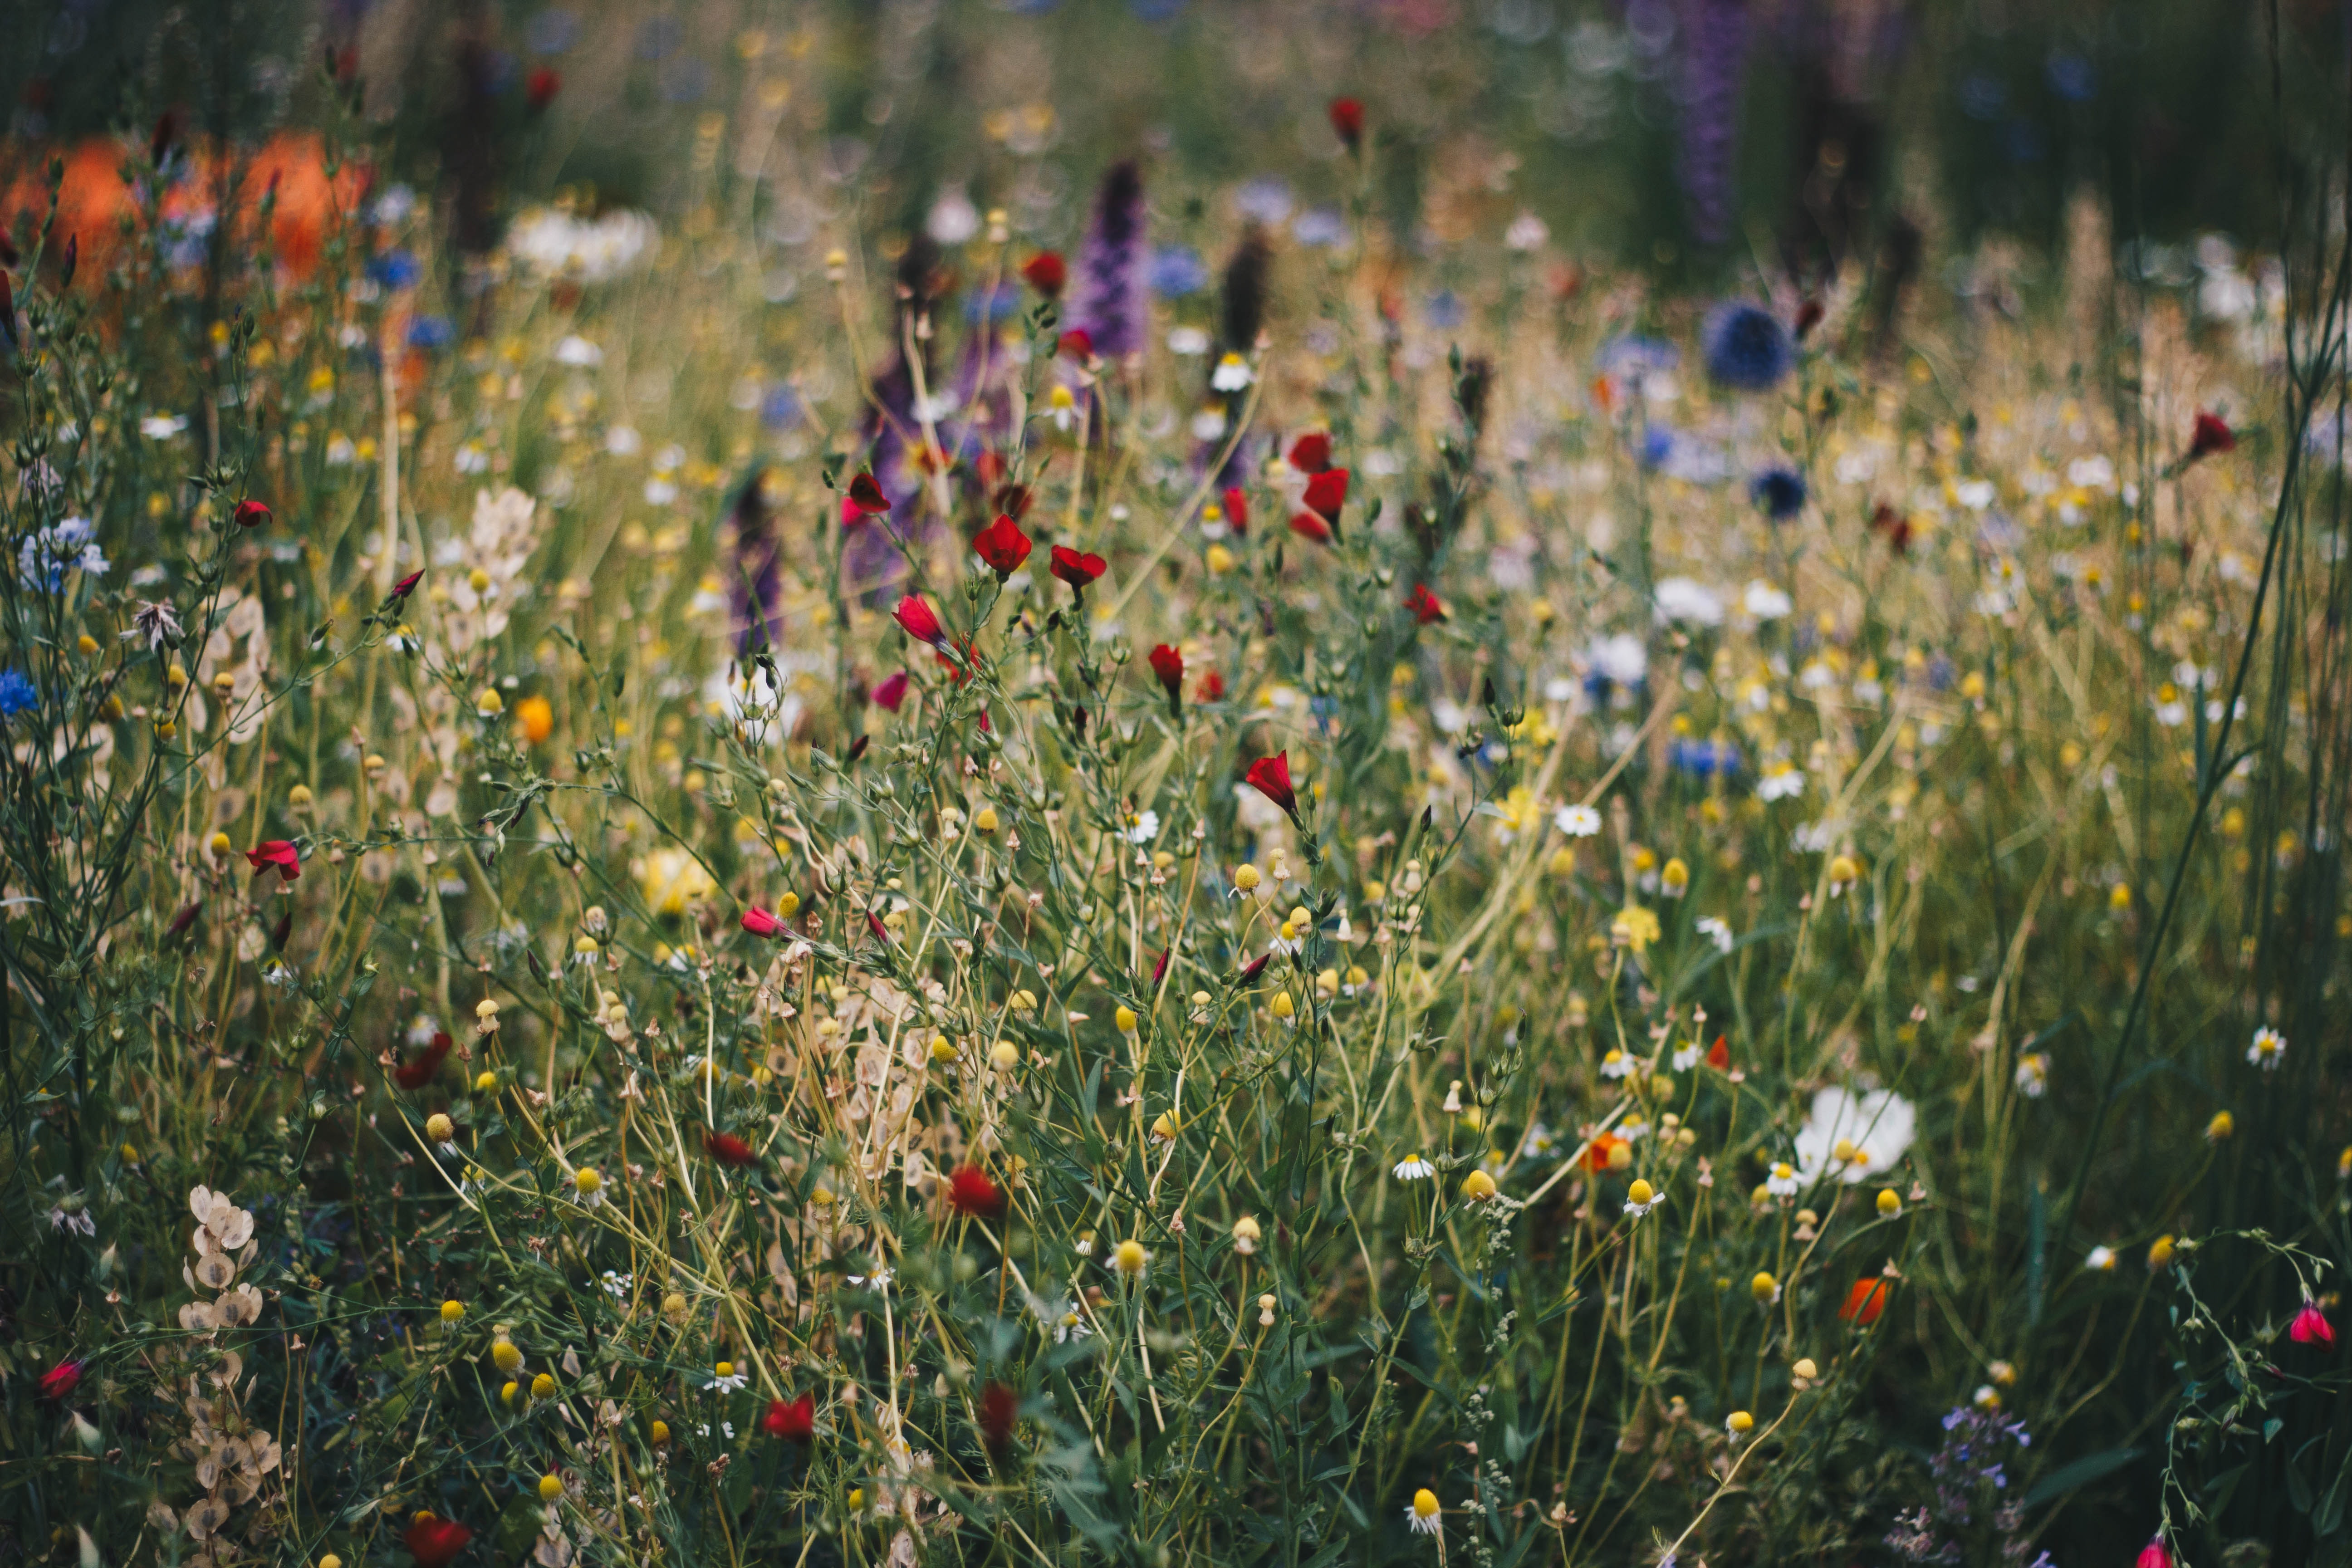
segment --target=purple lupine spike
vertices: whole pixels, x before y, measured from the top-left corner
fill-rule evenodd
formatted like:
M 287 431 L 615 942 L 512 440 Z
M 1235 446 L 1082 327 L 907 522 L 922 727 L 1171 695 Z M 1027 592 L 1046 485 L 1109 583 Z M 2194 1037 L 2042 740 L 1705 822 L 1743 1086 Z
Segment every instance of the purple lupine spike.
M 730 514 L 727 543 L 737 655 L 741 658 L 781 641 L 783 542 L 764 495 L 765 469 L 754 468 L 743 484 Z
M 1732 224 L 1739 105 L 1748 35 L 1747 0 L 1681 0 L 1682 61 L 1678 93 L 1681 111 L 1681 148 L 1677 165 L 1694 236 L 1705 245 L 1719 245 L 1729 237 Z
M 1095 219 L 1079 249 L 1070 325 L 1087 333 L 1095 353 L 1108 362 L 1142 351 L 1147 336 L 1146 215 L 1139 169 L 1131 159 L 1114 164 L 1106 175 L 1097 200 Z

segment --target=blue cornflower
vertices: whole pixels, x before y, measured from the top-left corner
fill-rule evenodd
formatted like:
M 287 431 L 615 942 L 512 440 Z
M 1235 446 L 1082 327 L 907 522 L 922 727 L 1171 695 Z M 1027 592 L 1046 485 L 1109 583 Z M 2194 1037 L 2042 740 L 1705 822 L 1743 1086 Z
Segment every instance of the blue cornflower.
M 1729 300 L 1712 309 L 1700 331 L 1702 353 L 1708 374 L 1719 384 L 1739 390 L 1760 392 L 1770 390 L 1788 375 L 1795 361 L 1795 346 L 1788 331 L 1777 318 L 1755 305 Z
M 413 252 L 404 247 L 388 250 L 371 259 L 367 265 L 367 272 L 370 279 L 384 289 L 397 290 L 414 286 L 421 276 L 421 265 Z
M 1197 293 L 1206 287 L 1209 280 L 1208 268 L 1197 251 L 1187 246 L 1168 245 L 1156 247 L 1150 256 L 1148 275 L 1149 285 L 1152 292 L 1163 298 L 1177 298 Z
M 407 340 L 411 347 L 431 350 L 447 347 L 455 339 L 455 328 L 446 317 L 428 314 L 415 318 L 408 328 Z
M 1737 746 L 1725 740 L 1685 740 L 1673 741 L 1668 751 L 1669 764 L 1675 771 L 1700 779 L 1708 779 L 1719 774 L 1727 779 L 1737 776 L 1742 765 L 1741 754 Z
M 1459 298 L 1452 289 L 1440 289 L 1431 294 L 1425 303 L 1430 324 L 1441 330 L 1450 330 L 1459 326 L 1465 318 L 1465 310 Z
M 1675 434 L 1671 427 L 1662 425 L 1650 425 L 1643 431 L 1640 458 L 1643 468 L 1654 471 L 1664 467 L 1673 456 L 1675 447 Z
M 1784 521 L 1794 517 L 1802 510 L 1807 495 L 1805 481 L 1801 475 L 1792 469 L 1777 466 L 1764 469 L 1750 481 L 1751 497 L 1773 522 Z
M 1278 177 L 1268 175 L 1250 179 L 1234 192 L 1234 205 L 1243 216 L 1270 226 L 1278 226 L 1286 220 L 1294 208 L 1294 197 L 1289 184 Z
M 78 570 L 92 577 L 107 574 L 110 565 L 95 542 L 95 527 L 87 518 L 70 517 L 25 538 L 21 544 L 18 561 L 20 578 L 26 584 L 54 593 L 62 588 L 67 573 Z
M 759 409 L 761 422 L 768 430 L 780 432 L 798 426 L 803 416 L 803 406 L 795 391 L 789 384 L 778 384 L 766 388 Z
M 0 672 L 0 719 L 12 719 L 37 708 L 38 693 L 33 683 L 22 670 L 12 668 Z

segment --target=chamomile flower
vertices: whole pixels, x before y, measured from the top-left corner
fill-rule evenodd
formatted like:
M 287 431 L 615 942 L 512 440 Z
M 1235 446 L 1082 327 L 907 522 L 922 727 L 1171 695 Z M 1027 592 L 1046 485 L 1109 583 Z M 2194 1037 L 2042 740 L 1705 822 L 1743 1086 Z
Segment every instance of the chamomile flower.
M 2026 1053 L 2019 1058 L 2014 1074 L 2014 1082 L 2018 1090 L 2029 1099 L 2041 1099 L 2047 1090 L 2050 1058 L 2046 1052 Z
M 1415 1533 L 1434 1536 L 1442 1534 L 1442 1507 L 1434 1492 L 1426 1488 L 1417 1489 L 1404 1511 L 1407 1521 Z
M 1589 805 L 1572 805 L 1562 807 L 1554 816 L 1554 825 L 1562 833 L 1570 837 L 1581 838 L 1596 836 L 1601 830 L 1601 819 L 1597 810 Z
M 2276 1071 L 2287 1046 L 2284 1037 L 2273 1028 L 2263 1026 L 2256 1030 L 2247 1052 L 2247 1060 L 2266 1072 Z
M 1160 830 L 1160 817 L 1156 811 L 1148 809 L 1131 815 L 1123 833 L 1129 842 L 1138 845 L 1149 844 L 1157 837 Z
M 1717 916 L 1706 916 L 1696 921 L 1695 929 L 1714 944 L 1720 952 L 1727 954 L 1732 951 L 1735 942 L 1734 934 L 1727 921 Z
M 1255 378 L 1251 368 L 1239 353 L 1228 353 L 1221 358 L 1212 375 L 1211 382 L 1213 390 L 1223 393 L 1239 392 L 1248 386 Z
M 1418 1152 L 1395 1163 L 1391 1173 L 1400 1180 L 1416 1181 L 1432 1177 L 1435 1173 L 1434 1166 Z
M 1664 1194 L 1656 1191 L 1646 1180 L 1637 1179 L 1629 1185 L 1623 1212 L 1629 1219 L 1638 1220 L 1664 1201 Z
M 705 1384 L 705 1390 L 725 1394 L 740 1391 L 749 1384 L 748 1371 L 740 1370 L 730 1362 L 721 1361 L 716 1363 L 713 1377 Z
M 2084 1267 L 2092 1271 L 2102 1272 L 2111 1271 L 2116 1265 L 2117 1256 L 2113 1248 L 2104 1245 L 2092 1247 L 2086 1256 Z
M 604 1272 L 601 1278 L 603 1289 L 616 1300 L 625 1300 L 634 1284 L 634 1276 L 609 1269 Z
M 1622 1079 L 1633 1072 L 1638 1064 L 1623 1051 L 1612 1048 L 1605 1054 L 1600 1068 L 1602 1077 L 1613 1079 Z
M 1785 1162 L 1773 1164 L 1764 1185 L 1770 1194 L 1777 1197 L 1793 1197 L 1800 1189 L 1800 1179 L 1794 1167 Z
M 886 1291 L 894 1278 L 893 1271 L 887 1268 L 880 1268 L 869 1275 L 848 1275 L 845 1281 L 853 1287 L 869 1287 L 877 1291 Z
M 1701 1051 L 1699 1045 L 1694 1040 L 1688 1041 L 1673 1052 L 1670 1060 L 1673 1070 L 1678 1072 L 1689 1071 L 1700 1058 Z

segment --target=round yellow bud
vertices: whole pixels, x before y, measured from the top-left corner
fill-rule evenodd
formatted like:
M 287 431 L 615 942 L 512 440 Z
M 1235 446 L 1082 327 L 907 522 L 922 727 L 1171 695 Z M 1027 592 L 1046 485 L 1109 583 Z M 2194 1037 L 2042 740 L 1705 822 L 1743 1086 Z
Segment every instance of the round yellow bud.
M 2159 1269 L 2168 1267 L 2174 1258 L 2176 1249 L 2174 1238 L 2169 1235 L 2159 1236 L 2151 1245 L 2147 1255 L 2147 1266 L 2152 1269 Z
M 306 784 L 296 784 L 289 791 L 288 798 L 289 805 L 298 809 L 309 806 L 313 802 L 313 794 Z
M 862 1489 L 853 1487 L 848 1492 L 845 1500 L 847 1508 L 853 1512 L 861 1511 L 866 1499 Z
M 1257 1305 L 1262 1311 L 1272 1312 L 1278 1305 L 1277 1298 L 1273 1293 L 1263 1293 L 1257 1300 Z
M 79 635 L 77 640 L 77 647 L 85 658 L 98 653 L 100 645 L 95 638 L 87 633 Z
M 562 1497 L 564 1489 L 563 1483 L 560 1477 L 552 1473 L 542 1475 L 537 1485 L 538 1493 L 542 1501 L 553 1502 Z
M 1246 1254 L 1262 1237 L 1262 1231 L 1258 1222 L 1252 1216 L 1244 1215 L 1235 1221 L 1231 1233 L 1238 1249 Z
M 734 1375 L 735 1368 L 731 1362 L 723 1360 L 717 1363 L 714 1369 L 716 1377 L 725 1379 Z
M 499 1010 L 498 1002 L 490 998 L 485 998 L 476 1005 L 475 1013 L 478 1020 L 486 1023 L 495 1018 Z
M 208 842 L 209 850 L 216 857 L 225 857 L 232 852 L 233 843 L 226 832 L 216 831 Z
M 1608 1166 L 1612 1171 L 1621 1171 L 1630 1168 L 1633 1158 L 1632 1146 L 1629 1142 L 1618 1142 L 1611 1146 L 1608 1157 Z
M 2216 1142 L 2226 1140 L 2234 1134 L 2234 1119 L 2229 1110 L 2222 1110 L 2216 1113 L 2208 1124 L 2205 1134 L 2208 1140 Z
M 1745 1435 L 1753 1429 L 1755 1423 L 1751 1414 L 1744 1410 L 1732 1412 L 1727 1422 L 1727 1429 L 1736 1435 Z
M 665 1295 L 661 1303 L 661 1310 L 665 1315 L 675 1318 L 684 1315 L 688 1308 L 688 1300 L 682 1292 L 672 1290 Z
M 574 1174 L 573 1183 L 576 1191 L 583 1198 L 593 1196 L 601 1191 L 603 1183 L 600 1172 L 593 1168 L 583 1168 Z
M 1876 1196 L 1875 1205 L 1877 1211 L 1882 1216 L 1894 1217 L 1902 1212 L 1902 1199 L 1893 1188 L 1882 1189 Z
M 1637 1178 L 1630 1185 L 1627 1192 L 1628 1203 L 1645 1206 L 1654 1201 L 1655 1192 L 1652 1184 L 1645 1180 Z
M 462 1302 L 453 1299 L 445 1300 L 438 1310 L 442 1322 L 454 1324 L 461 1321 L 465 1316 L 467 1310 Z
M 535 1399 L 545 1399 L 552 1396 L 556 1391 L 556 1382 L 550 1373 L 542 1373 L 534 1377 L 530 1385 L 530 1394 Z
M 1181 1120 L 1171 1111 L 1163 1111 L 1157 1116 L 1150 1129 L 1150 1137 L 1156 1142 L 1169 1142 L 1174 1139 L 1181 1128 Z
M 1818 1367 L 1811 1358 L 1801 1358 L 1791 1367 L 1792 1373 L 1796 1378 L 1809 1382 L 1818 1377 Z
M 1011 1041 L 1000 1039 L 991 1050 L 991 1063 L 997 1070 L 1009 1072 L 1017 1067 L 1020 1061 L 1019 1048 Z
M 190 683 L 190 677 L 184 667 L 175 659 L 168 668 L 166 677 L 167 682 L 173 690 L 176 691 L 184 688 Z
M 972 825 L 975 830 L 985 835 L 995 833 L 1000 826 L 1000 819 L 992 805 L 982 805 L 973 815 Z
M 1113 1261 L 1118 1273 L 1131 1278 L 1141 1276 L 1150 1256 L 1139 1241 L 1129 1237 L 1119 1242 L 1114 1249 Z
M 491 1357 L 498 1370 L 510 1375 L 523 1365 L 523 1355 L 509 1339 L 501 1338 L 495 1342 L 491 1349 Z
M 1269 1005 L 1271 1013 L 1278 1019 L 1289 1019 L 1295 1016 L 1296 1006 L 1291 995 L 1286 990 L 1276 994 Z
M 666 1421 L 656 1419 L 649 1426 L 648 1436 L 652 1444 L 658 1446 L 667 1442 L 671 1434 Z
M 1496 1187 L 1493 1178 L 1482 1170 L 1473 1170 L 1465 1177 L 1461 1189 L 1463 1197 L 1468 1202 L 1482 1203 L 1495 1197 Z
M 938 1035 L 933 1037 L 929 1048 L 929 1054 L 932 1061 L 944 1065 L 957 1060 L 961 1054 L 955 1045 L 944 1035 Z
M 1759 1302 L 1769 1304 L 1776 1299 L 1779 1291 L 1779 1285 L 1773 1275 L 1769 1272 L 1759 1271 L 1751 1279 L 1751 1294 Z
M 499 1395 L 501 1402 L 509 1405 L 512 1405 L 520 1391 L 520 1384 L 513 1381 L 508 1381 L 503 1384 Z
M 1244 863 L 1235 868 L 1233 879 L 1235 889 L 1244 893 L 1253 891 L 1262 884 L 1261 873 L 1254 864 Z
M 2132 900 L 2132 893 L 2128 885 L 2119 883 L 2110 890 L 2108 900 L 2111 909 L 2118 912 L 2129 910 Z
M 432 1142 L 437 1143 L 446 1143 L 454 1138 L 455 1127 L 450 1118 L 446 1113 L 436 1112 L 428 1117 L 425 1126 L 426 1137 Z
M 342 1561 L 338 1554 L 331 1552 L 322 1555 L 319 1560 L 318 1568 L 343 1568 Z
M 499 1087 L 496 1072 L 486 1069 L 478 1075 L 474 1082 L 475 1092 L 478 1094 L 493 1094 Z
M 1853 857 L 1842 854 L 1832 858 L 1829 864 L 1828 874 L 1830 881 L 1834 884 L 1851 883 L 1858 879 L 1861 873 L 1860 867 Z
M 1137 1031 L 1139 1021 L 1138 1015 L 1124 1004 L 1116 1008 L 1114 1018 L 1116 1026 L 1121 1034 L 1132 1034 Z

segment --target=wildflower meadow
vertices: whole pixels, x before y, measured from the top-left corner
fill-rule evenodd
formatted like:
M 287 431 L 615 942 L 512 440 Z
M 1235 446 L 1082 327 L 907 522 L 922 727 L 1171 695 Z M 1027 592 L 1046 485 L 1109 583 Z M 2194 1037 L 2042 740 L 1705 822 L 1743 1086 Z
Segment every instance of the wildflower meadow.
M 2345 851 L 2352 741 L 2346 43 L 2338 10 L 2157 3 L 2093 20 L 1969 4 L 893 4 L 881 6 L 159 9 L 135 47 L 90 6 L 35 7 L 0 174 L 0 1562 L 99 1565 L 1593 1564 L 2214 1568 L 2352 1562 L 2352 1385 L 2338 1342 L 2352 1239 Z

